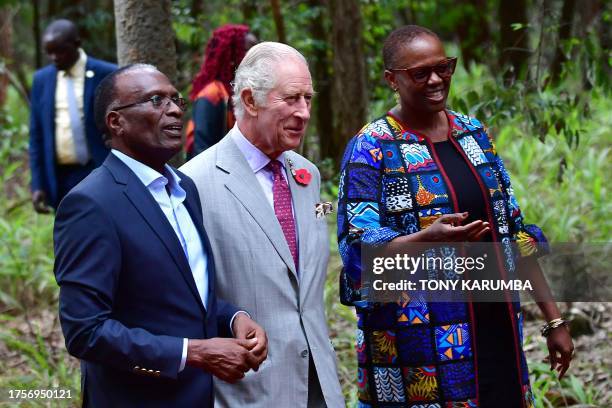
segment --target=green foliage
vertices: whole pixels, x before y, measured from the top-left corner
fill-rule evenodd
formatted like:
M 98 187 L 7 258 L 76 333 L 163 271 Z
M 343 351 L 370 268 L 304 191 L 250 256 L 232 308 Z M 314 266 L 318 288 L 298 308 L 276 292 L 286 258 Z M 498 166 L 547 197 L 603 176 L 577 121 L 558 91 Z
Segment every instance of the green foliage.
M 27 169 L 27 128 L 24 123 L 27 111 L 7 108 L 21 103 L 15 93 L 10 93 L 8 106 L 0 110 L 0 183 L 4 190 L 0 197 L 0 341 L 11 357 L 0 360 L 0 387 L 4 389 L 48 389 L 55 388 L 70 389 L 74 399 L 63 403 L 57 402 L 52 406 L 77 406 L 80 387 L 79 371 L 75 359 L 69 359 L 62 342 L 57 339 L 58 324 L 57 319 L 40 318 L 41 313 L 49 309 L 56 316 L 57 288 L 53 275 L 52 232 L 52 217 L 36 215 L 32 209 L 29 196 L 29 173 Z M 47 400 L 30 400 L 24 406 L 49 406 Z M 43 335 L 39 327 L 51 322 L 53 326 Z
M 353 309 L 341 305 L 339 301 L 339 276 L 342 265 L 336 243 L 336 230 L 335 213 L 327 217 L 330 236 L 330 260 L 324 294 L 324 301 L 330 329 L 330 334 L 339 362 L 338 373 L 343 392 L 347 402 L 347 406 L 356 406 L 357 402 L 356 384 L 357 372 L 357 364 L 354 346 L 355 342 L 356 316 Z M 326 201 L 334 201 L 336 196 L 324 194 L 321 198 Z
M 556 136 L 563 136 L 569 145 L 577 144 L 582 130 L 581 123 L 588 118 L 591 109 L 590 102 L 590 95 L 582 93 L 570 94 L 564 89 L 550 89 L 539 91 L 530 88 L 528 84 L 519 81 L 509 88 L 501 86 L 499 79 L 492 77 L 482 78 L 478 85 L 463 88 L 459 90 L 455 89 L 449 105 L 458 110 L 486 120 L 489 126 L 494 127 L 512 121 L 517 123 L 524 134 L 544 140 L 546 136 L 552 133 Z
M 612 53 L 602 43 L 601 24 L 609 24 L 612 16 L 607 8 L 580 36 L 578 32 L 561 44 L 565 59 L 558 84 L 550 84 L 548 68 L 554 50 L 560 1 L 548 2 L 554 12 L 544 14 L 534 7 L 529 22 L 513 25 L 530 37 L 530 65 L 525 79 L 504 87 L 496 65 L 500 51 L 494 45 L 499 32 L 496 11 L 499 1 L 485 2 L 484 10 L 476 9 L 472 2 L 444 0 L 360 0 L 363 23 L 362 35 L 367 69 L 370 119 L 393 107 L 395 97 L 383 80 L 382 43 L 391 30 L 405 24 L 418 24 L 434 29 L 446 43 L 448 55 L 463 57 L 454 77 L 449 106 L 453 109 L 474 115 L 487 124 L 511 174 L 515 193 L 528 222 L 539 224 L 552 242 L 587 242 L 610 241 L 611 205 L 608 177 L 612 172 L 610 160 L 610 130 L 612 126 L 610 88 Z M 77 396 L 79 387 L 79 373 L 76 361 L 66 354 L 55 318 L 42 311 L 56 315 L 57 290 L 52 271 L 52 217 L 34 214 L 29 201 L 29 173 L 27 169 L 27 109 L 11 90 L 7 104 L 0 112 L 0 180 L 3 190 L 0 196 L 0 342 L 11 358 L 0 362 L 0 386 L 14 388 L 69 387 Z M 215 28 L 226 23 L 246 23 L 261 40 L 277 40 L 276 28 L 272 19 L 269 2 L 234 0 L 200 2 L 203 8 L 200 13 L 193 13 L 191 0 L 172 1 L 173 26 L 177 36 L 179 76 L 178 88 L 187 94 L 193 75 L 199 70 L 206 43 Z M 353 309 L 339 305 L 338 277 L 341 266 L 335 238 L 335 217 L 329 216 L 331 257 L 324 297 L 332 338 L 338 355 L 340 380 L 349 406 L 356 405 L 356 359 L 354 347 L 355 315 Z M 328 36 L 332 27 L 326 2 L 312 8 L 308 2 L 280 1 L 288 43 L 300 50 L 312 64 L 317 51 L 323 50 L 329 59 L 333 52 L 329 41 L 312 40 L 309 23 L 321 16 Z M 575 404 L 596 405 L 600 397 L 592 387 L 578 378 L 570 376 L 559 383 L 545 364 L 530 360 L 532 383 L 539 407 L 569 406 Z M 114 51 L 111 2 L 102 2 L 100 7 L 83 8 L 96 2 L 89 1 L 57 10 L 78 18 L 85 33 L 83 47 L 97 57 L 112 58 Z M 30 69 L 23 72 L 28 79 L 33 71 L 32 4 L 8 0 L 0 0 L 0 7 L 9 6 L 18 11 L 14 25 L 15 59 Z M 336 201 L 338 178 L 334 163 L 328 160 L 320 163 L 323 201 Z M 477 62 L 466 70 L 463 55 L 466 47 L 473 52 Z M 478 43 L 484 23 L 489 25 L 491 36 L 486 43 Z M 42 1 L 43 25 L 50 16 L 43 15 L 50 2 Z M 467 32 L 459 47 L 459 30 L 467 28 Z M 314 131 L 311 124 L 308 143 L 315 144 Z M 477 23 L 471 20 L 477 12 L 485 18 Z M 330 58 L 329 79 L 334 78 Z M 44 322 L 52 324 L 43 331 Z
M 31 305 L 45 300 L 49 304 L 53 304 L 56 288 L 52 273 L 52 259 L 51 224 L 48 216 L 38 216 L 31 208 L 29 197 L 29 181 L 25 156 L 27 145 L 26 127 L 21 123 L 15 122 L 13 117 L 7 111 L 3 111 L 0 148 L 0 182 L 4 189 L 4 193 L 0 199 L 0 302 L 6 310 L 24 310 Z
M 551 242 L 603 242 L 609 240 L 611 229 L 610 215 L 612 208 L 606 177 L 612 173 L 612 166 L 609 160 L 612 120 L 609 114 L 612 108 L 606 81 L 601 82 L 588 93 L 581 90 L 582 76 L 577 74 L 582 58 L 566 63 L 562 82 L 555 87 L 536 88 L 532 81 L 516 82 L 510 87 L 503 87 L 499 78 L 488 73 L 485 67 L 476 64 L 469 72 L 459 66 L 454 77 L 449 105 L 452 109 L 475 116 L 485 123 L 496 140 L 498 152 L 505 161 L 511 174 L 515 193 L 529 222 L 540 224 Z
M 68 357 L 66 352 L 61 345 L 50 345 L 50 337 L 44 337 L 38 330 L 32 328 L 30 333 L 15 329 L 2 328 L 0 332 L 0 339 L 11 353 L 19 356 L 19 365 L 15 367 L 7 361 L 0 362 L 0 368 L 3 374 L 0 378 L 0 387 L 6 390 L 11 389 L 30 390 L 53 389 L 70 390 L 71 400 L 55 400 L 52 406 L 73 407 L 80 406 L 80 378 L 77 361 Z M 32 399 L 19 406 L 36 407 L 42 407 L 49 406 L 49 400 L 41 399 Z M 0 315 L 3 321 L 6 316 Z
M 521 116 L 508 120 L 505 125 L 496 132 L 498 153 L 505 159 L 512 177 L 514 189 L 528 222 L 540 224 L 551 242 L 606 242 L 611 235 L 611 227 L 610 214 L 612 210 L 607 175 L 612 174 L 612 166 L 609 159 L 610 149 L 610 130 L 612 123 L 609 113 L 612 106 L 608 98 L 593 92 L 591 102 L 593 108 L 590 120 L 579 121 L 573 117 L 572 111 L 568 111 L 567 120 L 575 121 L 573 126 L 580 126 L 583 136 L 579 143 L 577 138 L 571 144 L 564 138 L 560 138 L 554 129 L 550 129 L 543 141 L 526 134 L 521 127 Z
M 551 371 L 549 364 L 540 362 L 532 362 L 529 364 L 530 372 L 530 380 L 536 401 L 536 408 L 565 407 L 570 407 L 577 406 L 586 408 L 599 406 L 599 393 L 594 387 L 586 384 L 575 376 L 570 374 L 559 380 L 556 371 Z M 542 353 L 547 353 L 545 344 L 542 341 L 539 345 Z M 532 338 L 526 338 L 526 344 L 536 341 Z

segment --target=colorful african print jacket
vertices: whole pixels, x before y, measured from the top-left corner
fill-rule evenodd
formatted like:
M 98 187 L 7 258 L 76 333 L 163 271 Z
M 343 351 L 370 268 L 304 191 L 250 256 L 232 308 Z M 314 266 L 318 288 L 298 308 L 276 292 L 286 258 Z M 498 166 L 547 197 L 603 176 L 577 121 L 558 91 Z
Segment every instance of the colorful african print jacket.
M 339 188 L 338 227 L 339 248 L 344 264 L 340 285 L 342 304 L 356 306 L 358 318 L 357 342 L 358 368 L 358 395 L 361 407 L 478 407 L 478 388 L 475 364 L 473 310 L 470 302 L 448 303 L 429 303 L 418 298 L 406 296 L 396 303 L 373 303 L 363 300 L 361 282 L 361 250 L 363 245 L 379 245 L 427 227 L 443 214 L 458 212 L 456 197 L 430 141 L 423 136 L 403 128 L 397 119 L 389 114 L 368 124 L 349 142 L 343 158 Z M 500 242 L 503 249 L 501 271 L 509 277 L 515 273 L 515 263 L 519 255 L 530 255 L 537 250 L 536 243 L 546 241 L 537 226 L 526 226 L 514 196 L 508 175 L 484 126 L 474 118 L 448 111 L 451 130 L 449 138 L 468 163 L 484 194 L 494 242 Z M 522 350 L 522 319 L 518 302 L 510 302 L 508 307 L 513 333 L 517 364 L 525 407 L 533 406 L 526 362 Z M 514 249 L 517 242 L 520 253 Z

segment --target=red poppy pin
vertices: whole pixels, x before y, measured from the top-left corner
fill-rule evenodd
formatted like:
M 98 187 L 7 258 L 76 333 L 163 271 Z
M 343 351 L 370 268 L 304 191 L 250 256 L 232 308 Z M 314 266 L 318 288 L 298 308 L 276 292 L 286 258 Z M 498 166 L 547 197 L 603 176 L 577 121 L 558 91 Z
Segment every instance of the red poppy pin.
M 295 169 L 293 163 L 290 159 L 286 159 L 289 166 L 290 171 L 294 179 L 297 183 L 301 185 L 306 186 L 311 182 L 312 176 L 310 172 L 305 168 Z

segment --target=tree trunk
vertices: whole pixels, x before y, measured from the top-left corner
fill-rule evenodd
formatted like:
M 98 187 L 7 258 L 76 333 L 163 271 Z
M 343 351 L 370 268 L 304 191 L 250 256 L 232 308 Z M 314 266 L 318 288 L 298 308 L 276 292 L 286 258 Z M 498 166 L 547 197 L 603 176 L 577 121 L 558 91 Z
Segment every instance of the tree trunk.
M 32 0 L 33 14 L 33 31 L 35 47 L 35 59 L 36 69 L 39 69 L 42 65 L 42 49 L 41 43 L 40 16 L 40 7 L 39 0 Z
M 0 109 L 4 105 L 6 101 L 9 82 L 8 67 L 12 64 L 13 58 L 12 35 L 12 17 L 14 16 L 11 7 L 5 6 L 0 9 Z
M 609 51 L 612 47 L 612 34 L 609 23 L 603 17 L 607 9 L 605 1 L 599 0 L 594 0 L 587 2 L 579 2 L 577 11 L 579 22 L 576 26 L 576 35 L 580 40 L 582 44 L 595 41 L 599 43 L 599 47 L 590 47 L 590 52 L 582 53 L 582 82 L 584 90 L 591 90 L 595 84 L 605 87 L 604 89 L 609 90 L 612 83 L 612 66 L 609 62 Z
M 332 22 L 333 68 L 334 72 L 332 92 L 335 112 L 334 131 L 328 138 L 329 146 L 325 146 L 328 154 L 335 158 L 337 166 L 339 166 L 343 151 L 348 140 L 363 126 L 366 119 L 367 103 L 366 68 L 363 50 L 362 29 L 362 19 L 359 0 L 329 0 Z
M 134 63 L 144 63 L 153 64 L 174 83 L 177 75 L 175 36 L 171 21 L 171 0 L 115 0 L 114 7 L 115 13 L 118 63 L 122 66 Z
M 412 7 L 401 7 L 396 13 L 396 20 L 398 24 L 398 28 L 400 26 L 415 24 L 419 25 L 414 14 Z
M 256 0 L 244 0 L 242 1 L 241 2 L 241 9 L 243 17 L 243 20 L 245 23 L 250 21 L 256 16 L 258 11 L 257 4 Z M 253 31 L 253 29 L 251 26 L 251 31 Z
M 191 6 L 190 13 L 194 20 L 197 21 L 199 16 L 203 11 L 204 7 L 203 1 L 201 0 L 192 0 L 191 2 Z
M 279 0 L 270 0 L 273 16 L 274 21 L 277 32 L 278 42 L 285 43 L 287 42 L 286 38 L 284 22 L 280 7 Z
M 560 79 L 562 68 L 562 64 L 567 60 L 563 48 L 565 42 L 570 38 L 572 30 L 572 25 L 576 3 L 576 0 L 564 0 L 560 19 L 558 25 L 557 45 L 554 57 L 550 67 L 550 84 L 554 85 L 558 83 Z
M 458 37 L 461 50 L 462 59 L 464 67 L 469 70 L 473 63 L 479 63 L 487 60 L 485 50 L 490 49 L 491 37 L 488 20 L 487 22 L 488 9 L 487 2 L 483 0 L 470 1 L 466 0 L 462 0 L 457 4 L 461 14 L 456 20 L 457 24 L 455 29 Z
M 328 56 L 328 40 L 324 22 L 324 0 L 309 0 L 308 4 L 311 9 L 318 9 L 318 11 L 311 20 L 309 26 L 310 35 L 314 43 L 314 48 L 312 62 L 313 79 L 315 88 L 317 94 L 314 104 L 314 115 L 316 123 L 319 145 L 319 158 L 323 159 L 328 157 L 335 158 L 336 154 L 331 148 L 330 141 L 334 132 L 333 121 L 332 84 L 332 76 L 330 70 L 331 62 Z
M 500 0 L 499 7 L 500 35 L 501 67 L 504 71 L 504 82 L 508 85 L 515 81 L 514 80 L 526 77 L 527 66 L 527 62 L 530 52 L 528 48 L 528 38 L 526 26 L 528 22 L 526 10 L 526 0 Z M 523 24 L 523 27 L 517 30 L 513 29 L 512 24 Z
M 612 34 L 610 28 L 609 22 L 604 21 L 603 14 L 606 8 L 605 4 L 600 4 L 600 17 L 598 31 L 598 35 L 601 49 L 599 62 L 602 71 L 601 82 L 609 91 L 610 89 L 612 74 L 612 66 L 610 63 L 609 51 L 612 47 Z

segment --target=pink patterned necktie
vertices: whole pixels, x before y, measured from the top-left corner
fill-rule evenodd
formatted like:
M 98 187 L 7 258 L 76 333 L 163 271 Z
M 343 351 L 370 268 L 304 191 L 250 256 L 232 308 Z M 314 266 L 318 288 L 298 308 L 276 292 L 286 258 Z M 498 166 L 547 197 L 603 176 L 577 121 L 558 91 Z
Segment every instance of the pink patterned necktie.
M 271 160 L 265 167 L 269 170 L 273 172 L 273 198 L 275 214 L 279 222 L 287 242 L 297 270 L 298 264 L 298 252 L 296 240 L 296 236 L 295 223 L 292 210 L 292 202 L 291 193 L 288 184 L 282 174 L 282 164 L 277 160 Z

